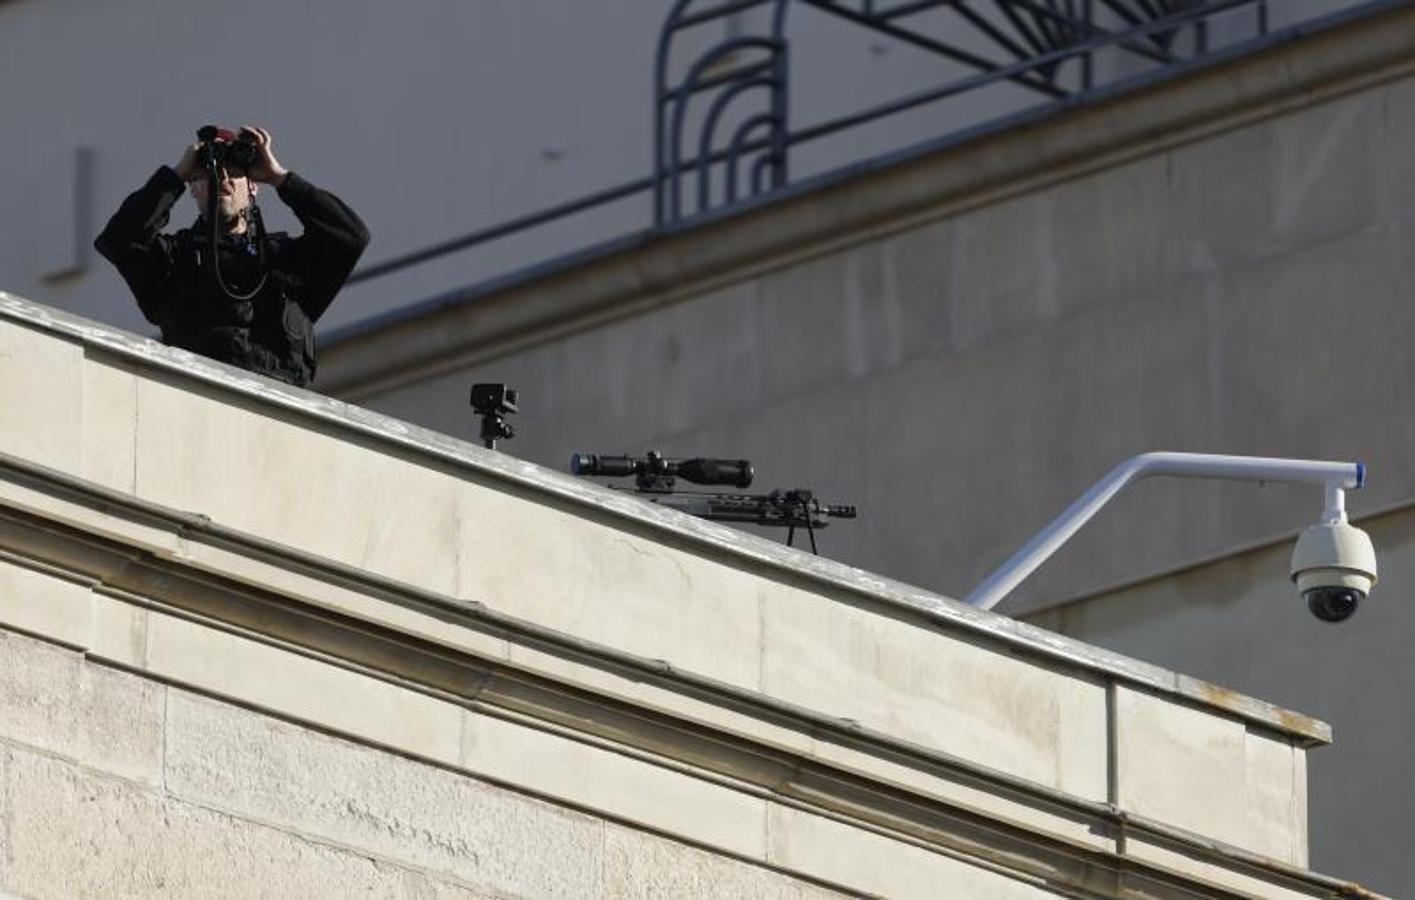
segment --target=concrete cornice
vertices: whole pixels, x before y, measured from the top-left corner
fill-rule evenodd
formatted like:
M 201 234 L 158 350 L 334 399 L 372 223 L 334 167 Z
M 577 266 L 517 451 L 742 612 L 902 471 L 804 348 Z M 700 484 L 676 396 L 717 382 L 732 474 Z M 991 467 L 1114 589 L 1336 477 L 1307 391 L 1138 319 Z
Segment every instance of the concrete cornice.
M 560 734 L 846 822 L 1042 885 L 1116 895 L 1139 889 L 1152 896 L 1183 896 L 1189 881 L 1125 853 L 1126 841 L 1142 841 L 1272 888 L 1307 895 L 1371 897 L 1357 884 L 1331 879 L 1096 802 L 1089 802 L 837 720 L 491 612 L 480 605 L 434 594 L 225 529 L 200 516 L 160 507 L 8 456 L 0 462 L 0 560 L 80 584 L 95 593 L 357 672 L 470 709 Z M 416 616 L 432 617 L 602 674 L 590 679 L 555 678 L 420 637 L 403 624 L 330 601 L 304 596 L 296 585 L 309 579 Z M 881 762 L 980 792 L 1035 816 L 1078 824 L 1106 846 L 1087 846 L 895 784 L 870 769 Z M 604 676 L 642 684 L 715 709 L 711 723 L 617 699 L 602 690 Z M 834 745 L 839 753 L 803 755 L 775 734 L 794 733 L 814 746 Z M 135 661 L 86 644 L 80 632 L 77 648 L 116 666 L 134 666 Z M 388 749 L 418 755 L 417 747 L 394 745 Z M 329 727 L 315 715 L 302 723 Z
M 322 357 L 321 389 L 352 399 L 386 390 L 701 293 L 854 244 L 1074 178 L 1130 158 L 1149 155 L 1402 75 L 1415 67 L 1415 7 L 1407 0 L 1391 0 L 1270 35 L 1257 50 L 1250 45 L 1098 92 L 1082 104 L 1049 106 L 800 184 L 760 202 L 670 228 L 633 235 L 520 273 L 436 297 L 412 308 L 329 335 Z
M 1287 736 L 1306 746 L 1329 743 L 1332 729 L 1326 723 L 1226 689 L 1210 683 L 1132 659 L 896 581 L 709 522 L 355 406 L 283 384 L 115 329 L 0 292 L 0 318 L 77 342 L 95 352 L 108 353 L 138 367 L 166 371 L 198 383 L 253 400 L 265 406 L 395 450 L 410 451 L 428 461 L 497 479 L 553 500 L 605 514 L 716 556 L 827 590 L 844 590 L 880 611 L 938 631 L 959 633 L 1066 670 L 1092 673 L 1186 703 L 1236 717 Z M 104 502 L 142 506 L 146 503 L 115 491 Z M 34 465 L 9 457 L 6 465 L 36 473 Z M 183 528 L 204 529 L 202 517 L 190 516 Z M 173 511 L 153 506 L 153 515 L 173 516 Z M 53 472 L 51 480 L 68 477 Z

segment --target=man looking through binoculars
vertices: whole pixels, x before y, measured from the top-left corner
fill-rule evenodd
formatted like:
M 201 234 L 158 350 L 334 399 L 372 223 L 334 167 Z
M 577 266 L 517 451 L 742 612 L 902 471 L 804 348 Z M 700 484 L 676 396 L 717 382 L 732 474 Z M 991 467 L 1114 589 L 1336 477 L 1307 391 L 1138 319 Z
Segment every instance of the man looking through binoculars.
M 320 189 L 282 166 L 274 155 L 272 135 L 265 129 L 245 125 L 238 133 L 206 125 L 174 167 L 161 166 L 142 188 L 127 197 L 95 242 L 96 249 L 119 269 L 147 320 L 161 328 L 163 342 L 299 386 L 312 381 L 316 367 L 313 325 L 334 299 L 369 241 L 368 231 L 358 216 L 333 194 Z M 270 184 L 303 225 L 304 234 L 266 233 L 254 198 L 263 184 Z M 171 208 L 186 190 L 198 204 L 199 217 L 192 227 L 164 235 Z

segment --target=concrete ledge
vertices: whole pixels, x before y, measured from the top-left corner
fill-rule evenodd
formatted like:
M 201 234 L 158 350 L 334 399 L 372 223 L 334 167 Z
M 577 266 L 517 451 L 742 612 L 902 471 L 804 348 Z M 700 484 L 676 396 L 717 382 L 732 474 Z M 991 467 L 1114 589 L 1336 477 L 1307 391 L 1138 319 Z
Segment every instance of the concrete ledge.
M 1011 652 L 1070 669 L 1115 679 L 1239 717 L 1311 745 L 1330 742 L 1332 732 L 1326 723 L 1004 617 L 980 611 L 955 600 L 645 502 L 545 468 L 330 398 L 282 384 L 0 292 L 0 326 L 7 320 L 25 329 L 62 338 L 43 352 L 56 353 L 67 345 L 72 351 L 55 359 L 56 372 L 73 371 L 76 377 L 48 382 L 32 396 L 78 395 L 77 373 L 89 365 L 132 380 L 137 372 L 170 373 L 186 383 L 215 391 L 214 397 L 242 398 L 313 428 L 331 428 L 333 434 L 408 453 L 432 466 L 451 466 L 454 471 L 482 477 L 637 527 L 677 544 L 744 563 L 826 590 L 844 592 L 894 616 L 990 642 Z M 65 481 L 63 474 L 20 459 L 27 456 L 80 464 L 34 444 L 45 431 L 28 425 L 44 411 L 22 416 L 23 408 L 0 407 L 0 420 L 8 439 L 0 447 L 20 469 Z M 135 448 L 112 440 L 122 432 L 116 429 L 103 444 L 132 460 Z M 131 469 L 125 482 L 109 484 L 114 499 L 133 493 Z M 74 343 L 103 353 L 82 363 Z M 108 399 L 93 408 L 97 415 L 113 415 L 116 407 Z M 123 472 L 122 467 L 88 461 L 85 467 Z M 55 446 L 78 446 L 78 432 Z M 136 391 L 135 383 L 104 395 Z M 201 527 L 202 519 L 193 516 L 188 527 Z
M 12 510 L 0 516 L 0 587 L 0 623 L 74 643 L 90 658 L 410 756 L 803 876 L 850 888 L 900 896 L 928 896 L 931 879 L 995 892 L 989 871 L 1112 892 L 1141 888 L 1166 897 L 1194 878 L 1215 888 L 1260 886 L 1263 896 L 1362 895 L 1356 888 L 1101 804 L 1086 803 L 860 729 L 694 683 L 690 676 L 642 663 L 634 673 L 613 653 L 562 639 L 552 680 L 487 659 L 416 640 L 406 630 L 311 609 L 305 597 L 272 594 L 134 547 L 127 550 L 51 519 L 46 526 Z M 183 726 L 178 744 L 138 751 L 137 768 L 95 748 L 87 757 L 104 770 L 135 771 L 143 784 L 165 783 L 180 798 L 213 775 L 209 762 L 189 773 L 182 760 L 211 759 L 208 752 L 184 755 L 181 740 L 219 747 L 223 759 L 250 741 L 222 742 L 229 715 L 206 703 L 169 698 L 160 715 L 212 719 L 207 725 Z M 119 688 L 152 711 L 124 725 L 141 730 L 159 715 L 151 682 L 116 673 L 101 676 L 107 700 Z M 1182 867 L 1120 862 L 1122 833 L 1184 861 Z M 46 653 L 15 655 L 12 675 L 54 690 Z M 8 726 L 67 754 L 86 745 L 53 728 L 29 728 L 11 718 Z M 218 801 L 218 808 L 250 810 L 249 785 L 235 768 L 241 791 Z M 870 832 L 879 836 L 863 870 L 857 843 Z M 107 734 L 100 722 L 84 722 L 91 737 Z M 1138 749 L 1139 756 L 1168 755 L 1168 747 Z M 273 786 L 300 782 L 267 772 Z M 6 690 L 14 701 L 38 690 Z
M 0 384 L 28 378 L 31 396 L 0 411 L 0 624 L 76 648 L 92 659 L 730 854 L 833 883 L 840 860 L 813 847 L 884 839 L 897 866 L 854 864 L 847 888 L 879 893 L 905 870 L 948 877 L 961 883 L 1001 876 L 1025 884 L 1180 886 L 1191 881 L 1224 888 L 1250 878 L 1307 896 L 1345 885 L 1306 872 L 1305 819 L 1288 814 L 1305 803 L 1304 748 L 1324 737 L 1323 725 L 864 573 L 664 510 L 445 438 L 0 296 Z M 1123 850 L 1131 832 L 1182 850 L 1201 874 L 1139 863 Z M 1215 809 L 1193 808 L 1201 785 Z

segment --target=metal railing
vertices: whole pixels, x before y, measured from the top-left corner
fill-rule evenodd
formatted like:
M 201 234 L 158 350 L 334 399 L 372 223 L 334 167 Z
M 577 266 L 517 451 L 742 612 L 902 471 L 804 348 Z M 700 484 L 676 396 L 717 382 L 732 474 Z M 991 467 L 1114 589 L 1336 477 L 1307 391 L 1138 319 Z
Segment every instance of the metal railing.
M 939 101 L 1000 84 L 1016 86 L 1051 104 L 1077 102 L 1110 83 L 1137 74 L 1137 66 L 1160 69 L 1191 63 L 1210 54 L 1210 25 L 1217 17 L 1244 17 L 1254 39 L 1268 34 L 1269 0 L 833 0 L 676 0 L 660 33 L 654 76 L 654 169 L 649 175 L 362 268 L 349 279 L 350 283 L 365 281 L 652 191 L 654 229 L 665 229 L 782 189 L 788 185 L 791 149 Z M 965 70 L 964 75 L 869 108 L 792 130 L 789 119 L 790 80 L 787 20 L 792 6 L 815 10 L 934 54 Z M 679 65 L 674 50 L 686 34 L 756 10 L 764 11 L 762 33 L 731 34 Z M 1095 63 L 1102 52 L 1129 60 L 1107 79 Z

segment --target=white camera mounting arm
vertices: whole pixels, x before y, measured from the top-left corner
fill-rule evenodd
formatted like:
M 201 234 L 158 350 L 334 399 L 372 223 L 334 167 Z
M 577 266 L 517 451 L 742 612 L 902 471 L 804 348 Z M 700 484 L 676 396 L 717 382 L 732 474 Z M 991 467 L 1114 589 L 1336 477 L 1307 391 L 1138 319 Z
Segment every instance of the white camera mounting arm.
M 985 610 L 993 608 L 1080 529 L 1127 484 L 1141 478 L 1158 475 L 1272 482 L 1312 483 L 1325 486 L 1324 525 L 1346 522 L 1344 490 L 1360 488 L 1365 481 L 1365 467 L 1358 463 L 1170 452 L 1152 452 L 1134 456 L 1113 469 L 989 576 L 965 598 L 965 602 Z

